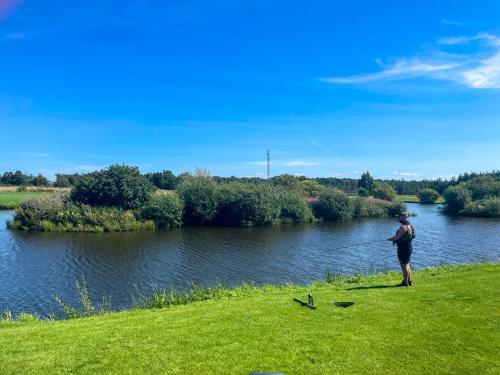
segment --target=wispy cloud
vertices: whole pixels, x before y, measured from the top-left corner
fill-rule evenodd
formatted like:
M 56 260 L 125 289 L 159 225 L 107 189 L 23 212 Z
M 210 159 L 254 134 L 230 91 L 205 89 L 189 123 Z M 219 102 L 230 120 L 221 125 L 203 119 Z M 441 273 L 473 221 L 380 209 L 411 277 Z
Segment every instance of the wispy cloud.
M 91 172 L 99 170 L 105 168 L 104 166 L 88 165 L 80 165 L 69 169 L 73 170 L 77 172 Z
M 362 84 L 372 82 L 402 80 L 421 78 L 454 82 L 472 89 L 500 89 L 500 37 L 489 33 L 481 33 L 473 36 L 461 36 L 442 38 L 437 42 L 437 48 L 433 52 L 410 58 L 398 58 L 393 63 L 386 65 L 377 60 L 382 70 L 374 73 L 354 75 L 342 77 L 321 78 L 322 81 L 334 84 Z M 472 52 L 450 53 L 439 49 L 440 46 L 444 47 L 464 45 L 477 42 L 478 48 Z
M 267 162 L 265 161 L 252 161 L 248 162 L 244 162 L 245 165 L 256 166 L 263 166 L 267 165 Z
M 52 155 L 48 153 L 30 152 L 18 152 L 19 156 L 20 155 L 31 157 L 43 157 L 41 158 L 49 157 Z
M 445 19 L 441 19 L 441 22 L 446 25 L 455 26 L 463 26 L 464 24 L 464 23 L 452 20 Z
M 385 67 L 379 63 L 384 69 L 378 73 L 356 75 L 344 77 L 335 77 L 322 79 L 323 81 L 336 84 L 350 84 L 363 83 L 384 80 L 396 80 L 412 78 L 427 75 L 441 71 L 445 71 L 455 67 L 459 64 L 454 63 L 436 62 L 438 61 L 430 62 L 423 61 L 417 58 L 412 59 L 401 59 L 389 66 Z
M 310 137 L 307 137 L 306 140 L 310 143 L 318 147 L 324 151 L 328 153 L 333 154 L 333 151 L 319 142 L 315 139 Z
M 299 160 L 295 161 L 292 161 L 283 163 L 283 166 L 316 166 L 321 164 L 317 162 L 311 162 Z
M 413 176 L 418 176 L 418 173 L 414 172 L 399 172 L 395 171 L 391 173 L 394 175 L 406 177 Z

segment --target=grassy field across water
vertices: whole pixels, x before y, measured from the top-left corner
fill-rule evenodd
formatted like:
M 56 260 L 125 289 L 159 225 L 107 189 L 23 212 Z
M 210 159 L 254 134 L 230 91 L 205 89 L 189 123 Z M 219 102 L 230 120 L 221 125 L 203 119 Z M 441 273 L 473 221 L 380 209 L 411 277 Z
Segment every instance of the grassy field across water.
M 247 374 L 251 371 L 281 372 L 289 374 L 499 374 L 500 325 L 499 301 L 500 293 L 500 264 L 479 264 L 420 270 L 414 274 L 414 287 L 394 287 L 400 281 L 399 274 L 393 273 L 363 277 L 354 277 L 316 283 L 308 287 L 288 286 L 270 286 L 227 297 L 163 309 L 133 310 L 65 321 L 4 322 L 0 324 L 0 370 L 3 374 Z M 306 299 L 309 291 L 313 293 L 317 309 L 311 310 L 291 301 L 294 296 Z M 345 308 L 336 306 L 334 302 L 354 302 L 352 306 Z
M 19 192 L 4 192 L 0 191 L 0 209 L 11 209 L 15 208 L 24 200 L 33 197 L 37 197 L 50 194 L 52 193 L 47 192 L 35 192 L 31 191 Z
M 409 203 L 420 203 L 418 196 L 414 195 L 397 195 L 396 200 L 396 201 L 400 202 Z M 435 204 L 441 204 L 445 203 L 444 198 L 440 196 L 436 201 Z

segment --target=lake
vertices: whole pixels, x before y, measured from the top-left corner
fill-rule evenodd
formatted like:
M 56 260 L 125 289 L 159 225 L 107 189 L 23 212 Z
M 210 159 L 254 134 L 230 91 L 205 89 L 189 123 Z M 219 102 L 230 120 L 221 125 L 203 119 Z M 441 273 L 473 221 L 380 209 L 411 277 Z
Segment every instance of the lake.
M 332 224 L 287 225 L 259 228 L 187 228 L 151 232 L 96 233 L 54 233 L 11 231 L 6 228 L 6 221 L 12 218 L 12 213 L 0 210 L 0 313 L 8 307 L 16 314 L 22 311 L 45 314 L 58 310 L 53 298 L 54 293 L 70 303 L 76 303 L 75 282 L 84 278 L 93 299 L 110 298 L 113 309 L 122 309 L 130 306 L 137 289 L 145 293 L 156 287 L 185 288 L 192 282 L 208 285 L 220 281 L 233 285 L 243 282 L 266 283 L 291 282 L 303 284 L 322 278 L 327 270 L 337 274 L 351 274 L 355 272 L 373 272 L 399 269 L 396 252 L 389 241 L 358 245 L 363 242 L 382 240 L 394 234 L 398 226 L 396 219 L 374 219 Z M 500 257 L 500 220 L 450 217 L 442 214 L 438 205 L 408 204 L 408 208 L 419 216 L 410 219 L 417 233 L 412 261 L 414 268 L 487 260 L 499 261 Z

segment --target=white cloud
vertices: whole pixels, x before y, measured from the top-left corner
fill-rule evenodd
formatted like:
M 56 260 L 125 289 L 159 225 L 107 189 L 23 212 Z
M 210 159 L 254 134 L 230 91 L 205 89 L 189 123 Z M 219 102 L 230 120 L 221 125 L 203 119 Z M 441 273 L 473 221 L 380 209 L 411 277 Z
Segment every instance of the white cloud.
M 300 161 L 293 161 L 287 162 L 282 165 L 287 166 L 316 166 L 320 164 L 316 162 L 310 162 L 304 161 L 298 160 Z
M 49 157 L 52 155 L 48 153 L 29 152 L 28 152 L 20 152 L 17 154 L 32 157 Z
M 104 166 L 85 165 L 84 165 L 80 165 L 73 168 L 68 168 L 79 172 L 91 172 L 99 170 L 105 168 Z
M 441 19 L 441 22 L 444 24 L 452 26 L 462 26 L 465 25 L 461 22 L 445 19 Z
M 481 33 L 473 36 L 462 36 L 442 38 L 437 42 L 438 46 L 459 46 L 469 44 L 474 42 L 478 44 L 478 48 L 474 52 L 450 53 L 438 50 L 424 56 L 409 58 L 398 58 L 393 64 L 385 65 L 378 62 L 383 69 L 376 73 L 354 75 L 343 77 L 333 77 L 320 79 L 323 81 L 334 84 L 360 84 L 372 82 L 422 78 L 454 82 L 472 89 L 500 89 L 500 37 L 487 33 Z
M 470 87 L 478 89 L 485 89 L 487 88 L 500 89 L 500 52 L 495 55 L 482 61 L 479 66 L 473 69 L 462 72 L 462 78 L 464 83 Z
M 313 138 L 307 137 L 306 140 L 312 144 L 318 147 L 324 151 L 328 153 L 333 154 L 333 151 L 326 147 L 315 139 Z
M 473 41 L 480 41 L 482 40 L 487 42 L 494 46 L 500 46 L 500 38 L 494 35 L 487 33 L 480 33 L 473 36 L 467 36 L 447 37 L 439 39 L 438 44 L 445 45 L 460 45 L 467 44 Z
M 428 75 L 432 73 L 452 69 L 458 65 L 454 63 L 426 62 L 418 59 L 400 59 L 390 66 L 379 72 L 371 74 L 366 74 L 343 77 L 335 77 L 322 79 L 323 81 L 336 84 L 348 84 L 363 83 L 384 80 L 406 79 L 411 78 Z
M 266 166 L 267 164 L 267 162 L 265 161 L 253 161 L 249 162 L 244 162 L 245 165 L 258 166 Z M 271 163 L 272 165 L 272 162 Z
M 393 171 L 392 173 L 393 175 L 404 176 L 418 176 L 418 173 L 414 172 L 401 172 Z

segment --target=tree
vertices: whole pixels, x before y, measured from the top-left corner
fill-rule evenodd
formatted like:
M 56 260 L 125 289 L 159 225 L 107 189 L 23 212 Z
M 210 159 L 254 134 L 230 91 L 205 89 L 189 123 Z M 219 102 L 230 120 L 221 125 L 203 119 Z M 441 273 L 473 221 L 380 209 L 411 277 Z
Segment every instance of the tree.
M 427 204 L 432 204 L 436 201 L 439 196 L 438 192 L 433 189 L 429 188 L 425 188 L 427 189 L 423 189 L 419 192 L 418 196 L 420 203 Z
M 153 185 L 160 189 L 167 190 L 174 190 L 176 185 L 176 178 L 174 174 L 169 170 L 165 170 L 161 172 L 156 172 L 147 174 L 146 176 Z
M 138 168 L 124 165 L 115 164 L 105 169 L 81 177 L 77 180 L 76 185 L 71 194 L 71 198 L 73 201 L 87 204 L 95 206 L 114 206 L 126 209 L 133 209 L 142 206 L 150 197 L 154 189 L 151 183 L 140 173 Z
M 371 192 L 374 187 L 374 180 L 373 178 L 368 171 L 367 171 L 362 174 L 360 179 L 358 182 L 358 188 L 363 188 L 367 190 L 369 192 Z
M 376 198 L 392 201 L 396 198 L 396 193 L 394 189 L 388 184 L 387 183 L 378 181 L 379 182 L 375 182 L 372 191 L 373 196 Z
M 37 186 L 48 186 L 49 184 L 49 183 L 48 179 L 40 174 L 38 174 L 38 175 L 32 178 L 30 182 L 32 185 Z
M 171 194 L 159 194 L 153 195 L 149 201 L 139 211 L 142 218 L 146 220 L 153 220 L 158 228 L 180 227 L 182 223 L 183 209 L 183 203 L 176 193 Z
M 289 189 L 295 189 L 299 181 L 299 178 L 295 176 L 288 174 L 283 174 L 271 178 L 273 185 Z
M 317 181 L 313 180 L 303 180 L 298 183 L 298 189 L 301 194 L 305 196 L 312 197 L 318 197 L 325 189 L 325 187 L 319 184 Z
M 200 225 L 210 223 L 216 215 L 218 204 L 217 186 L 210 176 L 197 171 L 195 176 L 186 173 L 182 178 L 177 190 L 185 205 L 184 218 L 186 224 L 195 225 Z
M 445 209 L 449 214 L 458 215 L 462 209 L 463 210 L 466 205 L 471 202 L 471 195 L 469 190 L 461 182 L 461 184 L 454 186 L 449 187 L 445 190 L 443 195 L 446 202 Z
M 358 190 L 358 195 L 361 197 L 369 197 L 370 193 L 366 188 L 360 187 Z
M 354 207 L 350 200 L 349 196 L 345 193 L 336 189 L 330 189 L 321 195 L 318 201 L 313 205 L 314 211 L 316 216 L 322 218 L 327 221 L 344 221 L 352 218 L 354 214 Z

